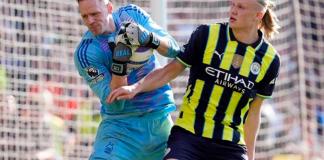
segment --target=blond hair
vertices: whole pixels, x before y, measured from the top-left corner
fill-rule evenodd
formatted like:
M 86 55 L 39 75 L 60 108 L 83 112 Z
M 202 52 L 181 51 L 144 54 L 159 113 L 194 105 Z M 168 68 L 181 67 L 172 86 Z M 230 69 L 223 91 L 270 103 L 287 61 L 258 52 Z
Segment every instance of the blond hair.
M 278 19 L 274 12 L 273 13 L 274 2 L 271 0 L 257 0 L 260 5 L 264 7 L 265 7 L 266 11 L 262 19 L 260 29 L 261 27 L 261 31 L 262 29 L 264 33 L 266 38 L 270 39 L 276 34 L 280 32 L 278 31 L 280 27 L 278 23 Z

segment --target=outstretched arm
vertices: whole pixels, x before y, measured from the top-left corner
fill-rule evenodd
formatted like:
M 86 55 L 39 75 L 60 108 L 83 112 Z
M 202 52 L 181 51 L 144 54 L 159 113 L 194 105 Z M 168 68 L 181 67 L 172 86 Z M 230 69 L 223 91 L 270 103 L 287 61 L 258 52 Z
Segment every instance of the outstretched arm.
M 138 82 L 132 85 L 128 86 L 124 86 L 117 89 L 111 92 L 111 93 L 108 97 L 106 102 L 111 103 L 117 99 L 117 100 L 124 99 L 132 99 L 137 93 L 150 91 L 163 86 L 164 85 L 169 82 L 180 74 L 185 68 L 185 66 L 177 60 L 176 59 L 164 67 L 155 70 Z

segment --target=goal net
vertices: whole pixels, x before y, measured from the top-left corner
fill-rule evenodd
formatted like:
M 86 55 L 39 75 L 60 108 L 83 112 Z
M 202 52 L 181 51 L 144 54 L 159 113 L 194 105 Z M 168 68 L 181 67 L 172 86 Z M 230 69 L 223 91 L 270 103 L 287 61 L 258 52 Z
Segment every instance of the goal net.
M 85 84 L 78 74 L 73 63 L 73 52 L 82 35 L 86 28 L 82 24 L 78 11 L 77 4 L 74 0 L 0 0 L 0 149 L 0 159 L 8 160 L 61 159 L 77 160 L 87 159 L 91 152 L 96 130 L 100 120 L 99 111 L 100 105 L 97 99 Z M 260 160 L 281 159 L 288 154 L 293 156 L 304 155 L 305 159 L 324 158 L 322 151 L 324 144 L 323 130 L 324 120 L 324 93 L 323 89 L 324 79 L 324 30 L 323 26 L 324 4 L 321 0 L 298 1 L 288 0 L 277 1 L 276 13 L 280 20 L 281 29 L 279 34 L 272 42 L 281 55 L 281 70 L 273 98 L 264 104 L 262 114 L 262 122 L 256 147 L 256 159 Z M 166 0 L 167 25 L 169 33 L 181 44 L 185 43 L 197 25 L 226 20 L 229 6 L 228 0 Z M 177 105 L 181 103 L 187 81 L 188 71 L 186 71 L 172 83 Z M 154 12 L 150 8 L 155 4 L 148 0 L 114 0 L 114 5 L 119 6 L 129 3 L 137 4 L 150 13 Z

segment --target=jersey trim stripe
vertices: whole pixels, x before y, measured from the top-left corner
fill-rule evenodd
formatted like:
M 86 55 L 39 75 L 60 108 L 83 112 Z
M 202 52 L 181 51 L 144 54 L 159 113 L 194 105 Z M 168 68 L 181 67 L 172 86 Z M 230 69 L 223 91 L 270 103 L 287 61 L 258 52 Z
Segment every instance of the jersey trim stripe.
M 80 47 L 78 48 L 77 55 L 79 61 L 82 68 L 84 68 L 84 66 L 85 66 L 83 61 L 82 58 L 82 53 L 84 46 L 85 48 L 85 42 L 87 41 L 83 40 L 81 43 Z
M 258 96 L 265 99 L 271 99 L 273 97 L 271 96 L 266 96 L 259 94 L 255 94 Z
M 77 55 L 82 68 L 84 68 L 88 66 L 89 66 L 90 63 L 89 62 L 87 58 L 87 55 L 86 54 L 89 44 L 92 43 L 92 39 L 85 39 L 87 40 L 83 40 L 81 43 L 80 47 L 79 47 Z
M 231 40 L 230 35 L 230 28 L 229 24 L 227 25 L 226 26 L 226 36 L 229 41 Z
M 181 60 L 180 58 L 176 57 L 177 60 L 184 65 L 189 68 L 192 66 L 188 64 Z
M 87 55 L 86 53 L 89 46 L 92 42 L 92 39 L 89 39 L 87 42 L 84 52 L 84 58 L 86 62 L 86 65 L 89 66 L 90 64 L 88 60 Z

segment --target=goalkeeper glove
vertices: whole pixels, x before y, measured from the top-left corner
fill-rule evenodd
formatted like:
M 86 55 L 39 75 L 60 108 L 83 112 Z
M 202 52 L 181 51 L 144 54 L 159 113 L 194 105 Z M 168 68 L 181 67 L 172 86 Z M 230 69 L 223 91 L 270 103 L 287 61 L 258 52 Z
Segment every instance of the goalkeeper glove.
M 111 69 L 112 73 L 119 76 L 123 76 L 127 75 L 127 63 L 129 62 L 131 55 L 132 57 L 132 52 L 131 48 L 127 45 L 119 42 L 114 49 L 112 59 L 112 64 Z
M 127 22 L 128 23 L 123 23 L 121 29 L 125 29 L 122 37 L 123 40 L 119 40 L 123 43 L 126 42 L 126 44 L 133 45 L 143 46 L 148 47 L 155 49 L 157 49 L 158 48 L 160 44 L 160 40 L 159 39 L 154 33 L 150 32 L 144 28 L 142 26 L 135 23 Z M 119 37 L 117 40 L 120 39 Z

